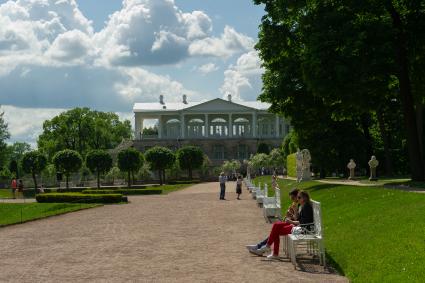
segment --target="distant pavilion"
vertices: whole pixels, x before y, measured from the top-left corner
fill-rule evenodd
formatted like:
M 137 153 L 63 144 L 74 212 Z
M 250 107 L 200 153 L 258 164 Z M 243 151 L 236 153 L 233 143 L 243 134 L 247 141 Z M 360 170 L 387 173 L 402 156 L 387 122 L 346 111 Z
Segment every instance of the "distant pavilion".
M 135 103 L 133 110 L 135 117 L 135 140 L 132 145 L 142 152 L 156 145 L 164 146 L 174 150 L 186 145 L 195 145 L 201 147 L 215 165 L 221 164 L 224 160 L 236 159 L 241 161 L 249 158 L 251 154 L 256 154 L 258 143 L 265 143 L 272 147 L 280 146 L 284 137 L 288 134 L 290 126 L 283 117 L 267 112 L 271 104 L 254 101 L 232 101 L 232 97 L 228 94 L 228 100 L 218 98 L 201 102 L 191 102 L 187 100 L 187 96 L 183 95 L 181 101 L 172 103 L 164 101 L 164 96 L 161 95 L 157 103 Z M 156 120 L 158 133 L 154 135 L 143 135 L 144 120 Z

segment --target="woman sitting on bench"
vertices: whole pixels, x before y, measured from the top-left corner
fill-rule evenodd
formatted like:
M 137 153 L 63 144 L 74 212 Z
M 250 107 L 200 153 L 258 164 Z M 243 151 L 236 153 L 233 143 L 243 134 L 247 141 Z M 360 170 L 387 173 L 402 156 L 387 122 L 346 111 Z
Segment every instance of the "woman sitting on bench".
M 268 259 L 277 259 L 279 254 L 280 236 L 285 235 L 291 234 L 294 227 L 302 225 L 310 224 L 314 222 L 313 213 L 313 209 L 310 201 L 310 197 L 308 193 L 304 191 L 300 191 L 297 196 L 300 207 L 299 217 L 298 220 L 293 220 L 287 219 L 282 222 L 278 222 L 274 223 L 266 244 L 263 246 L 254 250 L 249 251 L 258 255 L 262 255 L 267 252 L 271 251 L 271 246 L 273 243 L 273 253 L 267 256 Z M 306 227 L 307 229 L 311 229 L 311 227 Z

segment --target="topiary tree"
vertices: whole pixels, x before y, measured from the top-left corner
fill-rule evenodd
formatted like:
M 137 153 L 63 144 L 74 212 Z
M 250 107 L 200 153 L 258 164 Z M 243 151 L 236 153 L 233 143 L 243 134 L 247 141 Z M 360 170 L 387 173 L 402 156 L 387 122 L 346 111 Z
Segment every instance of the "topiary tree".
M 153 170 L 157 170 L 159 175 L 160 181 L 160 185 L 162 185 L 165 180 L 165 169 L 171 168 L 175 162 L 176 158 L 174 154 L 170 149 L 164 147 L 156 146 L 146 151 L 145 156 L 146 161 L 148 162 Z
M 46 168 L 47 164 L 47 159 L 45 155 L 38 151 L 33 151 L 25 153 L 22 159 L 22 167 L 24 171 L 25 172 L 31 174 L 34 182 L 34 186 L 35 194 L 37 194 L 37 182 L 36 175 L 39 174 Z
M 15 160 L 11 160 L 9 164 L 9 168 L 10 172 L 15 174 L 16 179 L 19 179 L 19 166 L 17 161 Z
M 65 175 L 66 179 L 66 187 L 68 190 L 69 186 L 69 178 L 70 174 L 78 171 L 81 169 L 83 162 L 81 155 L 76 151 L 67 149 L 66 150 L 60 151 L 55 154 L 53 158 L 53 162 L 57 170 L 57 171 L 61 172 Z
M 97 178 L 97 188 L 100 189 L 100 174 L 103 174 L 109 171 L 112 167 L 112 158 L 109 153 L 103 150 L 92 150 L 87 154 L 86 159 L 86 165 L 93 174 L 96 174 Z
M 130 148 L 123 150 L 118 153 L 118 166 L 121 171 L 127 172 L 128 176 L 128 187 L 131 187 L 131 177 L 132 173 L 138 171 L 143 164 L 144 158 L 143 160 L 143 156 L 140 152 L 133 148 Z
M 200 148 L 195 146 L 187 146 L 178 150 L 176 155 L 177 161 L 178 162 L 181 169 L 188 170 L 188 174 L 190 181 L 192 178 L 192 173 L 193 169 L 196 169 L 201 167 L 203 163 L 204 158 L 204 154 Z
M 284 166 L 285 160 L 283 156 L 282 150 L 278 148 L 274 148 L 270 153 L 269 155 L 270 165 L 274 167 L 275 169 L 280 168 Z

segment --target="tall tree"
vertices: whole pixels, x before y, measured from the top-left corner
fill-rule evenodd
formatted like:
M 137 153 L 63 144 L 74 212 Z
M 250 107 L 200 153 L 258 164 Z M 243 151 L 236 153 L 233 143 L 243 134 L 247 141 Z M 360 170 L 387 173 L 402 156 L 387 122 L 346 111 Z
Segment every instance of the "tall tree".
M 6 140 L 7 140 L 11 137 L 10 136 L 8 129 L 8 124 L 5 122 L 4 117 L 4 112 L 0 112 L 0 168 L 3 167 L 6 160 L 7 150 L 6 151 L 7 147 Z
M 401 100 L 408 143 L 412 179 L 421 180 L 425 177 L 417 124 L 414 116 L 419 104 L 412 94 L 412 82 L 410 77 L 417 67 L 419 55 L 411 50 L 423 50 L 425 42 L 422 32 L 417 39 L 418 23 L 424 23 L 425 13 L 421 1 L 388 0 L 384 1 L 349 0 L 331 1 L 333 0 L 298 2 L 286 0 L 277 1 L 265 0 L 255 0 L 256 4 L 264 3 L 266 14 L 263 18 L 260 33 L 260 40 L 257 46 L 266 68 L 264 78 L 264 90 L 260 98 L 273 104 L 271 109 L 290 117 L 296 131 L 304 130 L 311 126 L 312 130 L 323 124 L 321 119 L 306 121 L 312 115 L 326 116 L 330 130 L 343 128 L 331 124 L 340 123 L 362 131 L 364 139 L 363 147 L 369 155 L 371 150 L 370 117 L 381 110 L 392 99 Z M 323 144 L 323 140 L 317 139 L 318 143 Z M 385 139 L 385 131 L 380 134 Z M 310 106 L 307 100 L 314 101 Z
M 118 116 L 114 113 L 108 113 L 90 110 L 89 108 L 77 108 L 64 112 L 53 118 L 44 122 L 43 127 L 43 133 L 39 136 L 38 143 L 39 149 L 48 154 L 50 158 L 58 151 L 65 149 L 77 150 L 84 157 L 87 152 L 93 149 L 111 149 L 116 147 L 122 140 L 131 138 L 131 124 L 129 120 L 120 121 Z

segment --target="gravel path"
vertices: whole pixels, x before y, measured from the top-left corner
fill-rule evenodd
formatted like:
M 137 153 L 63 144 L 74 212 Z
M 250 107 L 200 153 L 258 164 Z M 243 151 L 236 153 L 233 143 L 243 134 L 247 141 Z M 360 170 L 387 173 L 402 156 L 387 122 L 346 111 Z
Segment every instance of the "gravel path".
M 324 272 L 318 273 L 295 271 L 288 261 L 269 262 L 260 257 L 250 255 L 243 245 L 256 242 L 269 232 L 271 226 L 264 221 L 261 212 L 245 189 L 241 201 L 235 201 L 234 184 L 230 183 L 228 187 L 227 201 L 218 201 L 218 183 L 207 183 L 193 186 L 187 189 L 164 196 L 131 197 L 129 205 L 110 205 L 0 229 L 0 282 L 85 282 L 89 281 L 104 282 L 297 282 L 347 282 L 346 278 Z

